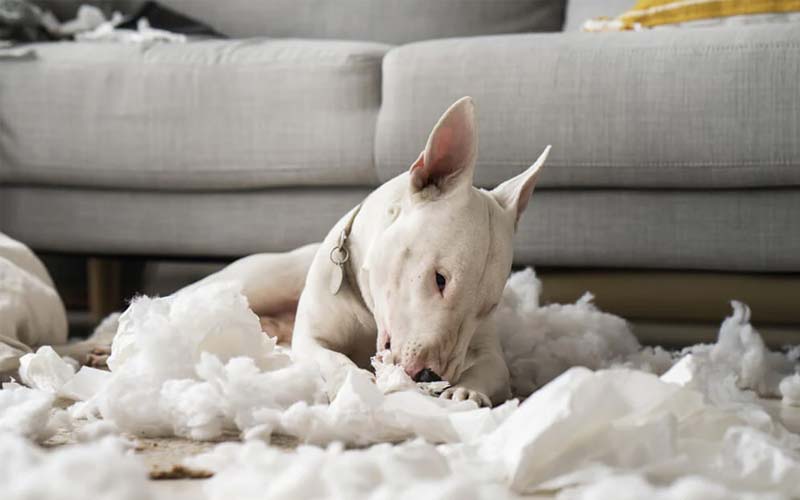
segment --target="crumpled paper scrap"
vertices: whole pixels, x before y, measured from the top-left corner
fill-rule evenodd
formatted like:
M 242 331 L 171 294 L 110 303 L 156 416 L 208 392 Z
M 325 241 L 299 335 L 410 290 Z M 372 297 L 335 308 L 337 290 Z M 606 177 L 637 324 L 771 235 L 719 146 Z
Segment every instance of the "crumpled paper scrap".
M 65 384 L 75 376 L 75 369 L 55 352 L 51 346 L 42 346 L 36 352 L 23 355 L 20 359 L 19 375 L 22 382 L 29 386 L 51 394 L 58 395 Z
M 667 483 L 695 473 L 743 491 L 758 492 L 778 492 L 790 496 L 800 495 L 800 484 L 794 479 L 800 472 L 800 436 L 794 435 L 762 413 L 761 428 L 756 427 L 752 415 L 714 406 L 707 401 L 703 393 L 639 371 L 617 369 L 592 372 L 584 368 L 572 368 L 530 397 L 496 430 L 481 442 L 479 453 L 486 464 L 496 464 L 497 474 L 506 478 L 511 488 L 520 493 L 555 490 L 593 483 L 611 474 L 635 473 Z

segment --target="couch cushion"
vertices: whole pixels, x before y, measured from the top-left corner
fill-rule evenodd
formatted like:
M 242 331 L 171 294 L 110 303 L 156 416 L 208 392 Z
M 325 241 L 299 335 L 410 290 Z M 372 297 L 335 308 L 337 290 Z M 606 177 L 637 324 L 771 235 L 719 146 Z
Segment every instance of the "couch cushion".
M 561 29 L 563 22 L 564 0 L 292 0 L 160 0 L 162 4 L 210 25 L 221 33 L 233 37 L 263 36 L 367 40 L 398 44 L 421 40 L 448 37 L 538 31 L 556 31 Z
M 569 33 L 497 36 L 424 42 L 396 48 L 384 58 L 383 104 L 378 123 L 376 165 L 382 180 L 407 169 L 419 153 L 433 124 L 445 108 L 462 95 L 473 95 L 478 110 L 480 147 L 477 183 L 491 186 L 520 172 L 536 158 L 548 143 L 554 148 L 540 182 L 543 187 L 583 187 L 708 188 L 800 185 L 800 30 L 788 25 L 735 29 L 660 30 L 637 33 Z
M 380 102 L 381 59 L 389 47 L 373 43 L 322 41 L 252 39 L 245 41 L 210 41 L 144 46 L 124 44 L 58 43 L 33 45 L 35 58 L 0 60 L 0 180 L 21 183 L 169 189 L 226 189 L 286 185 L 333 184 L 370 185 L 374 183 L 373 148 L 375 122 Z

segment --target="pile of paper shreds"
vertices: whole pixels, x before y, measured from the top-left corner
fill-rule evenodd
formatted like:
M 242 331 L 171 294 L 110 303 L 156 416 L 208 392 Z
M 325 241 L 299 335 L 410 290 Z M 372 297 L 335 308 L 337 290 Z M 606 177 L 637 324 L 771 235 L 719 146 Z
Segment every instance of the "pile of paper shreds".
M 549 493 L 561 498 L 669 499 L 792 498 L 800 496 L 800 436 L 790 433 L 764 410 L 758 397 L 782 396 L 786 405 L 800 404 L 800 375 L 795 374 L 800 349 L 771 352 L 750 324 L 748 307 L 735 302 L 733 314 L 723 322 L 716 344 L 695 346 L 678 353 L 640 346 L 623 319 L 597 311 L 588 295 L 575 304 L 539 306 L 540 281 L 528 270 L 511 276 L 495 316 L 516 395 L 521 398 L 492 409 L 431 397 L 439 387 L 419 387 L 391 362 L 391 352 L 375 358 L 377 384 L 364 371 L 352 370 L 334 403 L 328 404 L 323 382 L 314 364 L 298 359 L 262 333 L 259 321 L 235 285 L 213 285 L 165 298 L 137 298 L 120 319 L 107 372 L 85 367 L 77 371 L 47 346 L 21 359 L 21 384 L 6 384 L 0 394 L 0 474 L 4 499 L 41 497 L 134 499 L 152 495 L 144 467 L 119 436 L 178 436 L 207 441 L 234 430 L 244 442 L 218 445 L 212 452 L 189 459 L 186 465 L 216 472 L 204 485 L 208 498 L 509 498 L 530 493 Z M 77 436 L 83 443 L 44 452 L 33 443 L 84 419 Z M 303 444 L 293 451 L 268 446 L 272 434 L 295 435 Z M 76 401 L 64 411 L 54 406 L 57 397 Z M 91 471 L 91 479 L 74 480 L 78 470 Z

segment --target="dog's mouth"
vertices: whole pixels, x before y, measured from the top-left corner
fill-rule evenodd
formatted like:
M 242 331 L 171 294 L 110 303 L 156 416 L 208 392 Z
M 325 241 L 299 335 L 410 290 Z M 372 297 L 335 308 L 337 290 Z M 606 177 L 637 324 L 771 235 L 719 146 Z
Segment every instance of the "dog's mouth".
M 379 333 L 377 341 L 376 349 L 377 351 L 386 350 L 391 350 L 392 345 L 391 338 L 389 331 L 384 329 Z

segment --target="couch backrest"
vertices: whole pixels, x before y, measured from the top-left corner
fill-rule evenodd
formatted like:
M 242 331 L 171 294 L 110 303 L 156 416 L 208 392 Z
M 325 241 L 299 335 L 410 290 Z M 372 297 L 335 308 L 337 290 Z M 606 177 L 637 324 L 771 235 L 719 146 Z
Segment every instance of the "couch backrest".
M 560 31 L 562 26 L 565 0 L 158 0 L 161 4 L 208 24 L 222 34 L 238 38 L 263 36 L 280 37 L 345 39 L 361 40 L 397 44 L 436 38 L 538 31 Z M 48 4 L 64 16 L 75 10 L 82 3 L 91 3 L 131 12 L 142 0 L 37 0 L 41 4 Z
M 585 21 L 595 17 L 605 16 L 610 17 L 615 17 L 630 9 L 636 4 L 636 0 L 568 0 L 565 15 L 564 31 L 579 31 Z

